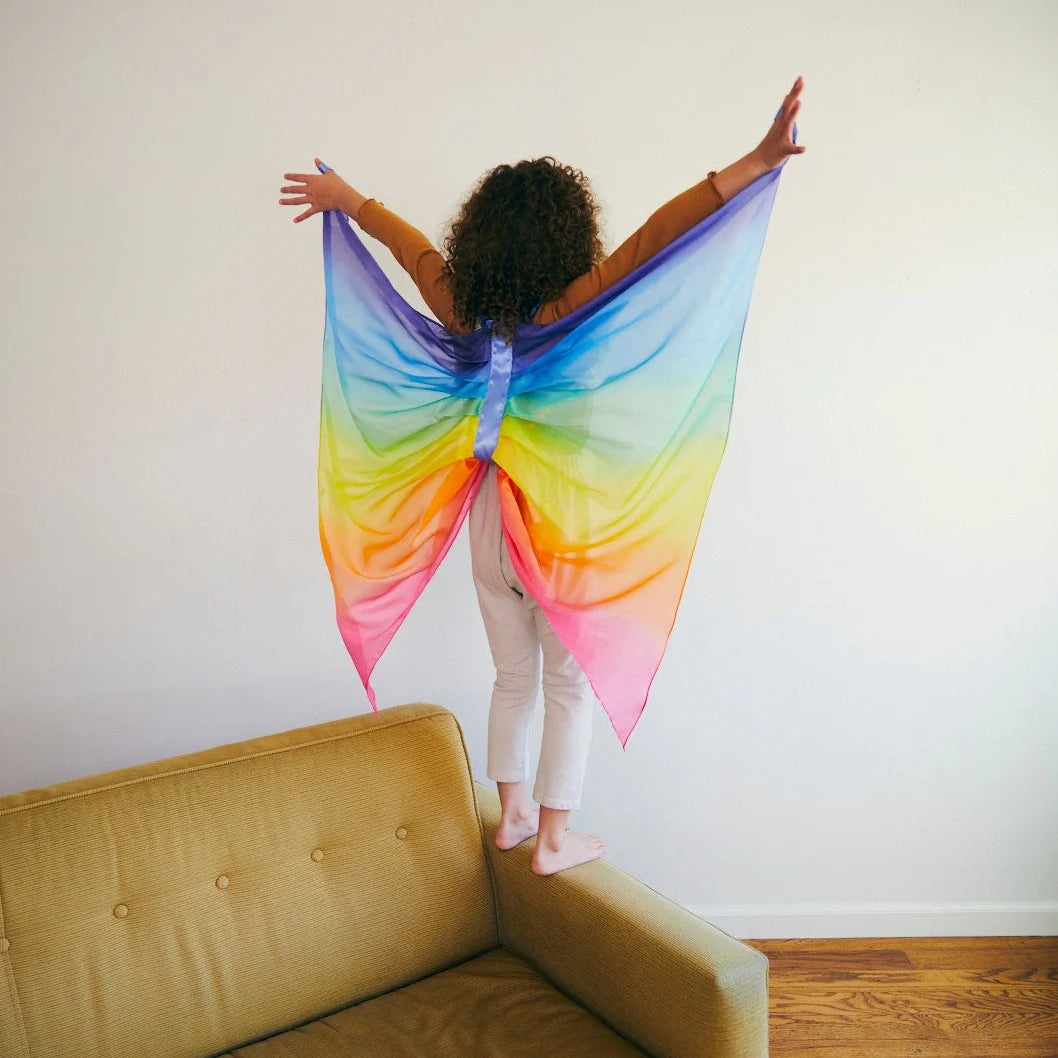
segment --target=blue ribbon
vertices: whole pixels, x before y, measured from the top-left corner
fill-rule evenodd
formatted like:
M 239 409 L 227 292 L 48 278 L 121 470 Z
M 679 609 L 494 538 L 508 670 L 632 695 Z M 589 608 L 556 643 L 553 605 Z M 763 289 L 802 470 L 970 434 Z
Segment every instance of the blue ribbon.
M 511 345 L 501 337 L 493 335 L 491 339 L 490 366 L 488 382 L 479 418 L 474 445 L 474 456 L 481 461 L 490 461 L 497 445 L 499 432 L 506 405 L 512 369 L 513 353 Z

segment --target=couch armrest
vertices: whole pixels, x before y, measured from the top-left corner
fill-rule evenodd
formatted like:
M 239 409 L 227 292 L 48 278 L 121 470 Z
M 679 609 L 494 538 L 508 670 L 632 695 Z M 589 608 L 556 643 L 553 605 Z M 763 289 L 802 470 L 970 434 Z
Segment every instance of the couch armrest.
M 554 984 L 649 1053 L 660 1058 L 763 1058 L 768 1055 L 768 961 L 766 956 L 681 907 L 603 858 L 544 878 L 533 873 L 530 867 L 535 837 L 503 853 L 493 841 L 500 818 L 500 800 L 494 791 L 475 781 L 474 786 L 496 888 L 501 944 L 534 963 Z

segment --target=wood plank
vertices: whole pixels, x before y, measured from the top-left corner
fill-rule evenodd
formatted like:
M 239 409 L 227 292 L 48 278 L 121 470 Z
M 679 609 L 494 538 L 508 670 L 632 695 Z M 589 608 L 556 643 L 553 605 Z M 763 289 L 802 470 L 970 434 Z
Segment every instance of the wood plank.
M 779 1058 L 1058 1058 L 1058 937 L 943 937 L 939 938 L 816 938 L 745 941 L 769 958 L 770 1055 Z

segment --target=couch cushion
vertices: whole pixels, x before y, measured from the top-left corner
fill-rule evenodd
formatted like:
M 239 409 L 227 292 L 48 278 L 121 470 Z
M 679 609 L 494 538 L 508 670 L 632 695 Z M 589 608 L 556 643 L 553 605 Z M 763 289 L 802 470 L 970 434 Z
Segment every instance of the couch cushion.
M 0 1055 L 9 1058 L 190 1058 L 266 1036 L 466 960 L 498 944 L 493 895 L 462 734 L 452 713 L 437 706 L 409 705 L 360 715 L 0 798 Z
M 224 1058 L 429 1058 L 487 1056 L 498 1058 L 641 1058 L 645 1053 L 563 994 L 527 962 L 506 949 L 498 948 L 446 971 L 263 1041 L 226 1052 Z

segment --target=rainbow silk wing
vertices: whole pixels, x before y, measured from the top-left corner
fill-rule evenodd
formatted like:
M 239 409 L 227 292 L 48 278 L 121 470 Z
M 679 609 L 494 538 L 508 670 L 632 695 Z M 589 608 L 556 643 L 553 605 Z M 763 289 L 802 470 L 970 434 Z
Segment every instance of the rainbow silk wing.
M 773 169 L 593 301 L 551 325 L 523 324 L 510 345 L 481 329 L 455 336 L 401 299 L 341 212 L 324 214 L 324 257 L 327 294 L 319 468 L 320 537 L 334 587 L 339 630 L 377 713 L 370 677 L 374 666 L 455 539 L 491 460 L 497 464 L 504 534 L 516 573 L 589 678 L 624 748 L 641 714 L 672 629 L 715 474 L 726 446 L 742 335 L 780 171 Z

